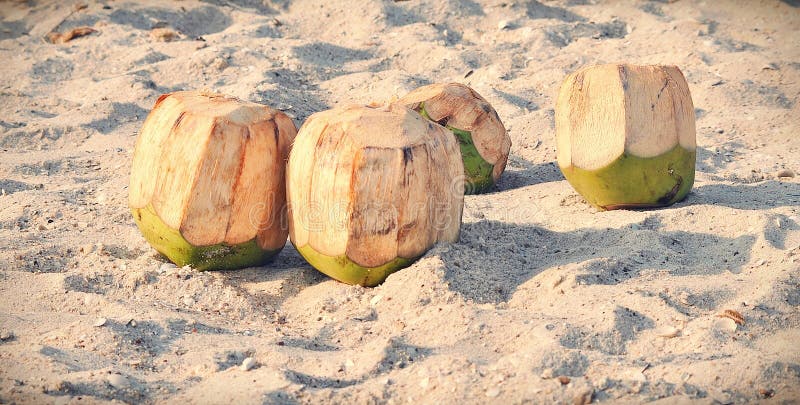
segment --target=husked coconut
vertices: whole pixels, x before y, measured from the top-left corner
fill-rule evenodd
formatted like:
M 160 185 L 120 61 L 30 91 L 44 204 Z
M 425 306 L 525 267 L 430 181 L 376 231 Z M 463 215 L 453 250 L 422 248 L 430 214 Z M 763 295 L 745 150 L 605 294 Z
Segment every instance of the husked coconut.
M 498 181 L 505 168 L 511 145 L 510 137 L 493 107 L 482 97 L 470 87 L 457 83 L 427 85 L 414 90 L 397 101 L 419 113 L 424 117 L 445 127 L 451 131 L 459 142 L 464 166 L 465 178 L 465 194 L 474 194 L 486 192 Z
M 555 108 L 558 165 L 569 183 L 590 203 L 602 209 L 639 208 L 667 206 L 683 199 L 692 188 L 695 172 L 696 148 L 695 118 L 693 105 L 687 82 L 677 66 L 639 66 L 627 64 L 609 64 L 584 68 L 569 75 L 562 84 Z
M 130 177 L 129 202 L 135 221 L 147 241 L 157 250 L 179 266 L 190 265 L 198 269 L 232 269 L 260 265 L 281 250 L 287 238 L 284 166 L 297 128 L 289 117 L 268 107 L 219 94 L 188 91 L 167 94 L 160 97 L 145 121 L 137 140 Z
M 318 270 L 342 282 L 370 286 L 378 285 L 391 273 L 410 264 L 438 242 L 456 241 L 460 229 L 463 200 L 462 166 L 458 143 L 449 131 L 424 119 L 417 113 L 401 105 L 376 107 L 354 106 L 334 109 L 313 114 L 300 129 L 289 158 L 287 177 L 291 241 L 304 258 Z

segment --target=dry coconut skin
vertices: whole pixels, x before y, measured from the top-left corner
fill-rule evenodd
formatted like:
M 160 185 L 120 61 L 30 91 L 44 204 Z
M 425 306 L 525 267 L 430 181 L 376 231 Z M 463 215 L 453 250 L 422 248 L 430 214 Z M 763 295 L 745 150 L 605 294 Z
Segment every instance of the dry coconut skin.
M 177 92 L 160 97 L 145 122 L 138 138 L 131 172 L 129 202 L 134 218 L 145 239 L 158 251 L 179 266 L 190 265 L 200 270 L 243 268 L 263 264 L 283 248 L 287 237 L 285 198 L 284 163 L 296 130 L 290 118 L 265 106 L 215 94 L 196 92 Z
M 588 202 L 602 209 L 639 208 L 667 206 L 683 199 L 691 189 L 694 179 L 696 148 L 694 111 L 687 83 L 679 69 L 674 66 L 636 66 L 623 64 L 593 66 L 582 69 L 568 76 L 562 84 L 556 106 L 556 124 L 558 164 L 567 180 Z
M 463 206 L 463 185 L 460 181 L 463 171 L 458 143 L 447 130 L 424 119 L 420 115 L 400 104 L 375 108 L 360 106 L 338 108 L 313 114 L 301 128 L 290 155 L 287 170 L 287 184 L 290 216 L 290 239 L 296 248 L 310 264 L 322 272 L 342 282 L 367 286 L 377 285 L 393 272 L 409 265 L 439 241 L 451 242 L 457 240 Z
M 424 117 L 445 127 L 454 134 L 460 145 L 464 167 L 466 194 L 476 194 L 488 191 L 500 177 L 505 168 L 511 145 L 510 138 L 496 112 L 486 100 L 468 86 L 456 83 L 434 84 L 418 88 L 397 101 L 418 112 Z

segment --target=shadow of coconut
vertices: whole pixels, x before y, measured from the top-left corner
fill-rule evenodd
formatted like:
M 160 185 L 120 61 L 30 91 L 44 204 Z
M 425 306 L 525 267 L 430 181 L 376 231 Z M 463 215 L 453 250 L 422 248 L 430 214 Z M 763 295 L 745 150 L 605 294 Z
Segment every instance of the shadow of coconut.
M 308 72 L 304 70 L 293 70 L 282 68 L 265 71 L 263 83 L 275 84 L 274 88 L 254 91 L 249 98 L 255 102 L 264 104 L 292 115 L 295 123 L 299 128 L 302 124 L 311 114 L 328 109 L 329 105 L 324 100 L 322 91 L 314 78 L 315 71 Z
M 261 267 L 255 267 L 244 269 L 219 272 L 223 279 L 224 284 L 233 288 L 245 295 L 253 299 L 256 306 L 269 310 L 277 310 L 288 299 L 298 294 L 304 289 L 330 279 L 309 265 L 288 241 L 283 250 L 268 263 Z M 250 289 L 246 288 L 245 284 L 261 284 L 280 285 L 276 292 L 255 292 Z
M 373 54 L 368 51 L 348 48 L 337 45 L 324 42 L 316 42 L 297 46 L 292 48 L 294 54 L 302 61 L 310 64 L 319 65 L 327 65 L 331 64 L 338 65 L 342 65 L 354 61 L 361 61 L 373 58 Z
M 567 232 L 556 232 L 530 225 L 521 225 L 486 220 L 463 225 L 459 242 L 441 251 L 441 258 L 445 265 L 445 278 L 452 289 L 466 298 L 479 303 L 495 303 L 508 302 L 518 287 L 545 270 L 569 264 L 578 264 L 576 280 L 583 284 L 615 285 L 637 277 L 645 270 L 663 270 L 674 276 L 688 276 L 718 274 L 728 271 L 736 273 L 747 263 L 756 237 L 749 235 L 731 238 L 710 234 L 679 231 L 660 231 L 658 225 L 633 229 L 583 229 Z M 712 255 L 705 253 L 713 246 L 717 251 Z M 490 272 L 486 267 L 489 262 L 492 267 Z
M 140 30 L 149 30 L 156 26 L 166 23 L 167 26 L 172 27 L 187 36 L 194 37 L 211 34 L 223 31 L 232 24 L 232 19 L 217 7 L 209 6 L 205 6 L 185 10 L 156 7 L 135 8 L 117 9 L 108 16 L 114 24 L 127 25 Z
M 275 14 L 279 11 L 272 7 L 272 1 L 254 0 L 201 0 L 202 2 L 217 6 L 229 7 L 243 11 L 254 11 L 258 14 L 265 15 L 270 15 Z M 281 8 L 285 9 L 288 5 L 288 1 L 285 1 Z
M 616 307 L 614 311 L 614 317 L 613 326 L 610 330 L 600 331 L 583 326 L 576 326 L 568 325 L 566 333 L 559 340 L 561 345 L 569 349 L 595 350 L 608 355 L 626 355 L 626 346 L 628 342 L 636 339 L 638 332 L 647 329 L 652 329 L 655 325 L 654 321 L 648 317 L 636 311 L 622 307 Z
M 794 182 L 771 180 L 755 184 L 739 184 L 735 185 L 723 184 L 712 184 L 695 187 L 689 197 L 688 202 L 692 204 L 700 204 L 719 205 L 742 210 L 766 210 L 779 207 L 800 207 L 800 184 Z
M 696 171 L 712 175 L 713 180 L 724 180 L 724 178 L 716 175 L 719 171 L 724 169 L 732 163 L 733 159 L 739 157 L 742 153 L 737 151 L 745 149 L 741 143 L 737 142 L 727 142 L 721 147 L 719 152 L 697 146 L 696 150 L 697 154 L 696 163 Z M 724 153 L 720 151 L 724 150 Z
M 292 52 L 300 61 L 304 62 L 301 69 L 305 71 L 313 78 L 313 82 L 325 81 L 362 70 L 362 68 L 349 68 L 348 64 L 352 63 L 365 62 L 371 60 L 374 56 L 373 51 L 349 48 L 325 42 L 317 42 L 293 47 Z
M 333 377 L 328 377 L 316 376 L 290 369 L 285 371 L 286 378 L 294 383 L 303 385 L 311 389 L 342 388 L 353 386 L 389 373 L 395 370 L 402 369 L 432 354 L 432 349 L 411 345 L 406 343 L 400 338 L 393 338 L 383 350 L 383 356 L 370 371 L 366 372 L 363 376 L 353 379 L 345 379 Z
M 105 135 L 109 134 L 121 126 L 132 121 L 143 122 L 149 111 L 133 103 L 123 103 L 111 102 L 112 110 L 104 118 L 87 123 L 84 127 L 93 129 Z
M 506 169 L 497 183 L 495 187 L 498 191 L 506 191 L 539 184 L 564 180 L 562 173 L 555 162 L 537 163 L 531 163 L 526 160 L 512 155 L 509 159 Z
M 526 10 L 526 15 L 531 19 L 553 19 L 565 22 L 576 22 L 585 21 L 585 18 L 566 9 L 554 6 L 549 6 L 535 0 L 530 0 L 525 4 Z

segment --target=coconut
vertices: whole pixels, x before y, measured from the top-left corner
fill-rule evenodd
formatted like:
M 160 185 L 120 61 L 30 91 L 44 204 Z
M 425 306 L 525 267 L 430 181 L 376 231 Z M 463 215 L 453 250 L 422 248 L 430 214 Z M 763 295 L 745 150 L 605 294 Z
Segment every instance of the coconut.
M 130 177 L 129 204 L 135 221 L 147 241 L 157 250 L 179 266 L 189 265 L 198 269 L 232 269 L 260 265 L 276 254 L 285 244 L 288 232 L 285 196 L 285 162 L 297 128 L 289 117 L 268 107 L 219 94 L 200 92 L 177 92 L 161 96 L 146 119 L 137 140 Z
M 640 66 L 625 64 L 610 64 L 584 68 L 569 75 L 561 86 L 555 110 L 558 165 L 567 180 L 587 201 L 601 209 L 643 208 L 667 206 L 683 199 L 691 189 L 694 180 L 696 153 L 695 116 L 689 88 L 680 69 L 675 66 Z
M 382 282 L 389 274 L 410 264 L 438 242 L 457 241 L 463 206 L 463 170 L 458 143 L 449 131 L 424 119 L 417 113 L 401 105 L 377 107 L 363 106 L 342 107 L 313 114 L 301 127 L 289 158 L 287 169 L 287 188 L 289 207 L 290 239 L 300 254 L 315 268 L 333 278 L 346 283 L 373 286 Z
M 506 130 L 496 112 L 489 103 L 470 87 L 456 83 L 434 84 L 418 88 L 401 98 L 397 102 L 415 110 L 424 117 L 445 127 L 451 131 L 459 142 L 464 166 L 465 178 L 465 194 L 474 194 L 486 192 L 498 181 L 507 163 L 511 142 Z

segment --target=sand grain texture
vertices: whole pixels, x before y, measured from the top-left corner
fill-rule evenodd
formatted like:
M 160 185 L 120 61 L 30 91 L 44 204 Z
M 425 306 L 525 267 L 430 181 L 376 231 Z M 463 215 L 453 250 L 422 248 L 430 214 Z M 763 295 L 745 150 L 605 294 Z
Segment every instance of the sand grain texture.
M 706 1 L 644 2 L 451 0 L 447 1 L 352 1 L 246 0 L 137 1 L 93 3 L 76 12 L 68 2 L 0 1 L 0 141 L 0 403 L 200 403 L 207 401 L 250 403 L 433 403 L 643 401 L 726 403 L 761 400 L 798 401 L 800 394 L 800 190 L 799 172 L 800 10 L 796 1 Z M 137 132 L 159 95 L 170 91 L 206 88 L 283 110 L 299 125 L 312 113 L 332 107 L 397 97 L 423 84 L 455 81 L 470 85 L 494 106 L 513 140 L 507 169 L 493 194 L 466 197 L 460 242 L 436 248 L 374 289 L 347 286 L 326 278 L 309 267 L 289 244 L 269 266 L 241 271 L 199 273 L 165 264 L 139 235 L 127 208 L 128 175 Z M 553 108 L 561 79 L 583 65 L 620 62 L 679 65 L 692 92 L 697 120 L 698 170 L 694 189 L 683 202 L 661 210 L 596 212 L 570 188 L 556 167 Z M 64 32 L 86 26 L 98 31 L 59 45 L 41 40 L 49 32 Z M 149 33 L 161 27 L 177 34 L 167 43 Z M 727 310 L 737 311 L 744 323 L 716 316 Z M 254 359 L 248 372 L 241 367 L 246 358 Z

